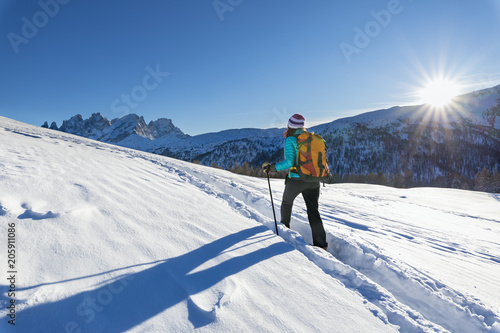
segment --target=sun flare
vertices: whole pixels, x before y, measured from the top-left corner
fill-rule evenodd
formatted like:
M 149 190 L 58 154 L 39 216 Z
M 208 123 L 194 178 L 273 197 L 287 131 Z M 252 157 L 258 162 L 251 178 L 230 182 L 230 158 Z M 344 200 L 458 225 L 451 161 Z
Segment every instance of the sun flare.
M 443 107 L 450 103 L 460 92 L 459 85 L 453 81 L 447 80 L 434 80 L 427 83 L 425 87 L 418 92 L 419 97 L 421 102 L 436 107 Z

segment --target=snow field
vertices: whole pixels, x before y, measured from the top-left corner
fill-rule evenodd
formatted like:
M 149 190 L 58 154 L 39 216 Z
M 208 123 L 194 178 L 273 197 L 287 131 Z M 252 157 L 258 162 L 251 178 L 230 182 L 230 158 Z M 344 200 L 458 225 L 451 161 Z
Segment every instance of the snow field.
M 480 300 L 465 295 L 428 276 L 426 272 L 417 270 L 401 261 L 396 261 L 383 254 L 384 250 L 374 244 L 388 241 L 379 235 L 389 234 L 390 250 L 401 250 L 395 246 L 392 238 L 397 239 L 399 244 L 416 239 L 410 232 L 422 233 L 420 225 L 412 225 L 412 229 L 408 231 L 403 217 L 392 220 L 392 227 L 403 228 L 403 231 L 395 230 L 391 231 L 388 226 L 380 223 L 392 215 L 385 206 L 391 206 L 390 202 L 397 202 L 396 198 L 404 201 L 415 192 L 427 192 L 431 195 L 437 191 L 448 192 L 448 190 L 426 189 L 403 190 L 407 195 L 394 196 L 399 190 L 382 187 L 378 187 L 375 196 L 365 195 L 363 189 L 368 193 L 378 186 L 336 185 L 337 188 L 329 186 L 323 189 L 322 204 L 322 213 L 327 229 L 329 248 L 335 259 L 308 245 L 311 241 L 305 206 L 300 197 L 296 203 L 296 223 L 291 227 L 300 233 L 280 228 L 280 236 L 293 245 L 326 273 L 339 280 L 347 287 L 359 293 L 376 307 L 372 310 L 383 320 L 399 326 L 405 332 L 431 331 L 436 332 L 456 331 L 471 332 L 488 331 L 498 329 L 498 315 L 484 306 Z M 489 226 L 486 231 L 491 230 L 491 217 L 495 215 L 494 209 L 484 203 L 490 195 L 481 193 L 458 191 L 450 191 L 447 195 L 464 195 L 481 204 L 465 211 L 482 212 L 486 207 L 486 219 L 462 213 L 456 203 L 464 199 L 444 201 L 439 210 L 436 202 L 427 208 L 424 200 L 417 199 L 417 203 L 403 209 L 408 214 L 422 214 L 427 209 L 438 210 L 423 216 L 428 217 L 443 214 L 456 215 L 477 220 L 486 220 Z M 236 189 L 233 183 L 225 184 L 222 178 L 211 182 L 220 188 L 220 193 L 232 193 L 230 204 L 239 210 L 245 201 L 256 208 L 254 212 L 247 208 L 243 213 L 254 218 L 258 217 L 258 211 L 272 212 L 270 205 L 263 205 L 266 188 L 257 197 L 258 190 L 247 184 Z M 483 229 L 467 225 L 460 225 L 464 247 L 470 238 L 467 233 L 472 231 L 478 236 L 475 244 L 479 245 L 483 239 L 492 241 L 494 246 L 494 235 L 477 233 Z M 498 275 L 486 270 L 481 282 L 487 282 L 484 287 L 486 292 L 497 293 Z M 361 200 L 365 207 L 355 207 L 347 214 L 335 200 L 343 195 L 349 195 L 349 201 L 340 205 L 349 207 Z M 372 244 L 367 245 L 360 237 L 362 233 L 379 226 L 384 231 L 370 231 L 377 235 Z M 373 206 L 366 207 L 366 201 L 383 202 L 384 210 L 382 216 L 374 216 Z M 451 281 L 464 274 L 455 268 L 447 276 Z M 283 190 L 282 181 L 275 180 L 272 187 L 280 192 Z M 446 228 L 433 226 L 437 233 L 446 235 L 446 229 L 453 225 L 447 224 Z M 348 227 L 349 234 L 340 233 L 336 230 L 339 224 Z M 345 186 L 358 187 L 361 191 L 343 190 Z M 490 300 L 492 306 L 498 305 L 498 301 L 493 297 L 485 297 Z M 487 261 L 498 262 L 497 256 L 482 258 Z M 449 238 L 438 240 L 428 237 L 427 242 L 443 242 Z M 479 276 L 475 268 L 470 267 L 471 276 Z M 429 259 L 424 250 L 420 250 L 423 260 Z M 256 220 L 266 221 L 270 219 L 262 216 Z M 342 218 L 336 217 L 334 211 L 339 211 Z M 462 246 L 456 242 L 449 245 L 456 247 Z M 454 266 L 456 261 L 452 260 L 447 266 Z M 412 251 L 417 252 L 415 246 L 418 242 L 414 242 Z M 270 228 L 275 228 L 271 222 L 266 222 Z M 492 277 L 493 281 L 485 280 L 485 276 Z M 276 203 L 279 208 L 280 198 L 279 194 Z M 389 191 L 389 195 L 383 195 L 383 191 Z M 234 202 L 235 198 L 242 200 L 238 203 Z M 498 266 L 488 267 L 498 270 Z M 462 255 L 457 261 L 464 260 Z M 403 201 L 403 207 L 409 205 Z M 253 188 L 249 191 L 245 191 L 248 187 Z M 352 235 L 353 230 L 359 232 Z
M 312 247 L 305 206 L 301 198 L 296 200 L 291 230 L 279 226 L 280 238 L 273 235 L 274 225 L 267 180 L 247 177 L 37 128 L 0 118 L 0 221 L 15 221 L 19 229 L 17 239 L 23 283 L 19 290 L 19 323 L 28 331 L 146 331 L 321 331 L 392 331 L 398 327 L 400 332 L 500 332 L 500 197 L 486 193 L 424 188 L 400 190 L 380 186 L 341 184 L 322 187 L 320 206 L 329 244 L 328 252 Z M 282 180 L 271 180 L 277 215 L 284 186 Z M 1 304 L 9 300 L 2 291 Z M 3 320 L 0 329 L 9 328 Z
M 346 289 L 339 281 L 326 274 L 291 244 L 273 234 L 274 223 L 253 207 L 270 207 L 265 192 L 268 184 L 262 180 L 254 181 L 225 172 L 101 143 L 0 118 L 0 221 L 3 235 L 8 223 L 16 223 L 17 268 L 16 295 L 16 327 L 7 323 L 7 285 L 0 286 L 0 331 L 43 332 L 135 332 L 152 331 L 185 332 L 189 331 L 264 332 L 318 332 L 335 331 L 364 332 L 368 326 L 372 332 L 395 332 L 396 327 L 382 321 L 372 313 L 372 306 L 353 290 Z M 232 191 L 222 192 L 214 183 L 225 177 Z M 232 196 L 233 192 L 246 197 L 246 202 Z M 2 249 L 0 262 L 6 262 L 6 251 Z M 210 178 L 205 183 L 200 175 Z

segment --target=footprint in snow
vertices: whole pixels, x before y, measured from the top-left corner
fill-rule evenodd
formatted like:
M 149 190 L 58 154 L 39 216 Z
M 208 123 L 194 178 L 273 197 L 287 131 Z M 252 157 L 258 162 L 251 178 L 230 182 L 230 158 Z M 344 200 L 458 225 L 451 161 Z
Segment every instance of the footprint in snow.
M 7 213 L 6 208 L 5 210 L 1 204 L 0 205 L 0 216 L 6 215 Z
M 21 205 L 25 210 L 26 211 L 22 214 L 18 216 L 18 219 L 29 219 L 38 220 L 55 218 L 59 216 L 59 214 L 57 213 L 53 213 L 52 211 L 48 211 L 48 212 L 44 214 L 32 211 L 30 207 L 26 204 Z
M 199 328 L 210 324 L 216 321 L 217 317 L 216 316 L 216 308 L 214 307 L 211 311 L 207 311 L 203 309 L 195 303 L 191 297 L 188 297 L 187 301 L 188 313 L 188 320 L 192 323 L 195 328 Z

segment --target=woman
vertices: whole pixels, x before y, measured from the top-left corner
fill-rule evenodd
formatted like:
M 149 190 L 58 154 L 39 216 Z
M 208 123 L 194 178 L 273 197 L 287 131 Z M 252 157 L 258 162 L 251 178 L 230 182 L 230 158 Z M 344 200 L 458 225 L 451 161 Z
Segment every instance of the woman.
M 288 128 L 285 134 L 284 160 L 273 165 L 266 161 L 262 166 L 265 172 L 290 169 L 286 179 L 281 208 L 281 223 L 290 228 L 291 215 L 294 200 L 301 193 L 306 204 L 309 223 L 311 228 L 313 240 L 313 244 L 326 250 L 327 246 L 325 230 L 324 231 L 323 223 L 318 210 L 318 203 L 320 192 L 320 182 L 305 182 L 301 180 L 296 168 L 296 163 L 298 151 L 297 136 L 306 131 L 305 126 L 305 118 L 299 114 L 295 114 L 288 120 Z

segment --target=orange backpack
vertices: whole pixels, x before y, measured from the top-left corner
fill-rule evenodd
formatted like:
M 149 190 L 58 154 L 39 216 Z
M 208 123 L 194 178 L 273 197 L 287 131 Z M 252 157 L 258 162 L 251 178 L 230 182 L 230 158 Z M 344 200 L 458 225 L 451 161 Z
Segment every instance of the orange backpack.
M 330 176 L 327 159 L 325 140 L 319 135 L 309 132 L 304 132 L 296 136 L 297 140 L 298 152 L 294 167 L 301 179 L 306 182 L 319 182 L 328 180 Z

